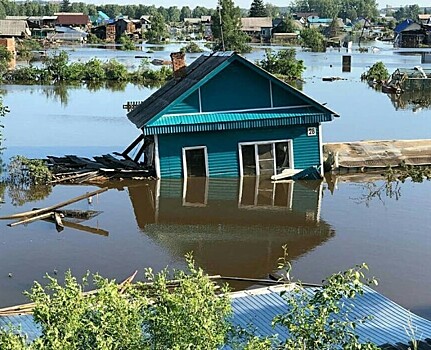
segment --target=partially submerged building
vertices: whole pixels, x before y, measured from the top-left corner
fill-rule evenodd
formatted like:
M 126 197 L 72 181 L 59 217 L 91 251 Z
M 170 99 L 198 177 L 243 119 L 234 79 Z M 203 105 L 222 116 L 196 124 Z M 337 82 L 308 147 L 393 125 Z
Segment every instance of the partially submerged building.
M 414 21 L 410 19 L 406 19 L 406 20 L 396 26 L 394 30 L 395 35 L 394 46 L 404 48 L 418 48 L 422 45 L 427 45 L 431 44 L 431 32 L 430 28 Z
M 210 54 L 203 54 L 186 68 L 183 54 L 177 53 L 172 55 L 175 77 L 128 114 L 128 118 L 143 132 L 122 154 L 126 157 L 136 147 L 140 146 L 136 162 L 144 152 L 146 166 L 154 167 L 157 178 L 175 178 L 195 176 L 214 177 L 240 177 L 250 175 L 270 177 L 286 170 L 298 171 L 311 167 L 322 169 L 322 136 L 321 123 L 331 121 L 338 114 L 270 74 L 236 53 L 230 52 L 218 52 Z
M 273 23 L 271 17 L 245 17 L 241 19 L 241 30 L 251 37 L 253 39 L 257 39 L 263 41 L 270 41 L 272 34 Z

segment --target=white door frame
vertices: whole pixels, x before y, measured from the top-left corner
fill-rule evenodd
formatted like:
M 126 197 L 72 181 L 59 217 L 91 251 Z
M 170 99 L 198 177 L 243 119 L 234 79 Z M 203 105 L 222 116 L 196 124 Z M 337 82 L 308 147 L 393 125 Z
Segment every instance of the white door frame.
M 255 155 L 256 172 L 256 176 L 260 176 L 260 169 L 258 165 L 259 163 L 258 149 L 257 145 L 272 144 L 272 148 L 274 157 L 274 161 L 273 174 L 274 176 L 276 173 L 276 166 L 275 147 L 275 143 L 287 142 L 288 146 L 288 150 L 289 160 L 290 169 L 294 169 L 293 146 L 293 139 L 282 139 L 278 140 L 256 141 L 242 142 L 238 143 L 239 161 L 240 177 L 244 177 L 243 170 L 243 165 L 242 146 L 247 146 L 254 145 Z
M 191 150 L 196 150 L 203 149 L 204 151 L 205 171 L 205 176 L 209 178 L 208 159 L 207 146 L 194 146 L 192 147 L 183 147 L 182 150 L 182 159 L 183 173 L 183 177 L 186 178 L 188 177 L 187 170 L 187 168 L 186 151 Z

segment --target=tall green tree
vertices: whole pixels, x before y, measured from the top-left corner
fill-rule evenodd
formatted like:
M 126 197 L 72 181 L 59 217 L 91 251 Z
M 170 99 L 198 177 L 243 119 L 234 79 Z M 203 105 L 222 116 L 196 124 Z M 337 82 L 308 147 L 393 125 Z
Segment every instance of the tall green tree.
M 294 48 L 290 48 L 285 50 L 281 50 L 275 53 L 271 50 L 265 50 L 265 58 L 256 62 L 257 65 L 269 72 L 275 75 L 284 80 L 290 80 L 301 79 L 303 71 L 306 69 L 302 60 L 296 60 L 296 52 Z
M 181 8 L 180 15 L 180 20 L 183 21 L 184 21 L 184 18 L 190 18 L 192 16 L 192 12 L 190 8 L 188 6 L 184 6 Z
M 159 13 L 157 11 L 151 18 L 151 28 L 145 33 L 147 41 L 150 43 L 159 43 L 165 38 L 168 36 L 168 33 L 164 17 Z
M 303 30 L 302 30 L 300 34 L 302 46 L 311 49 L 311 51 L 316 52 L 324 52 L 325 50 L 325 39 L 324 37 L 317 29 L 313 28 L 307 28 Z
M 270 3 L 266 3 L 265 6 L 267 14 L 270 17 L 275 18 L 280 16 L 280 9 L 279 7 L 274 5 Z
M 249 13 L 249 17 L 267 17 L 268 15 L 267 9 L 266 8 L 263 2 L 263 0 L 253 0 L 250 7 Z
M 70 8 L 71 4 L 70 5 L 70 0 L 62 0 L 61 6 L 60 8 L 61 12 L 70 12 Z
M 215 42 L 214 50 L 222 50 L 242 52 L 249 52 L 251 49 L 248 44 L 249 38 L 245 33 L 241 31 L 241 21 L 240 8 L 236 6 L 232 0 L 220 0 L 220 5 L 213 17 L 212 31 Z

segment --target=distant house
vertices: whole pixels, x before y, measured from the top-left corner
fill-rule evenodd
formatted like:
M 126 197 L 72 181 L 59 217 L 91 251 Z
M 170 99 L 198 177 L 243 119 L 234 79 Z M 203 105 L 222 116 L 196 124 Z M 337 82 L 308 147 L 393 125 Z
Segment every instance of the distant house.
M 5 19 L 7 20 L 0 20 L 0 38 L 22 38 L 29 37 L 31 34 L 28 24 L 26 20 L 9 20 Z
M 217 52 L 202 55 L 186 68 L 184 61 L 184 54 L 176 53 L 172 56 L 175 77 L 126 115 L 143 132 L 122 155 L 126 156 L 143 140 L 140 152 L 146 154 L 145 164 L 153 166 L 158 178 L 175 178 L 199 176 L 208 177 L 228 177 L 257 176 L 267 178 L 287 170 L 294 172 L 314 166 L 322 169 L 322 136 L 321 123 L 332 121 L 337 114 L 289 85 L 281 81 L 236 53 L 230 52 Z
M 320 27 L 327 27 L 332 23 L 333 19 L 329 18 L 321 18 L 317 16 L 308 16 L 307 19 L 308 26 L 311 28 Z
M 108 23 L 110 20 L 109 16 L 105 13 L 102 11 L 98 11 L 97 15 L 91 16 L 90 18 L 92 25 L 94 25 L 96 26 Z
M 83 42 L 86 38 L 88 34 L 87 32 L 80 28 L 75 28 L 64 26 L 56 26 L 55 28 L 55 32 L 48 33 L 47 35 L 47 39 L 52 40 L 72 41 L 76 41 Z
M 319 15 L 319 13 L 315 12 L 297 12 L 292 14 L 293 19 L 298 20 L 302 19 L 300 18 L 307 19 L 309 17 L 318 17 Z
M 145 15 L 144 15 L 140 17 L 141 25 L 142 30 L 147 30 L 151 28 L 151 16 Z
M 116 22 L 109 23 L 106 27 L 106 39 L 109 40 L 114 41 L 118 41 L 122 35 L 132 35 L 136 32 L 136 27 L 133 21 L 126 18 L 120 18 L 115 21 Z
M 54 15 L 57 16 L 56 26 L 72 27 L 78 27 L 85 28 L 89 27 L 91 23 L 90 20 L 89 16 L 82 13 L 54 13 Z
M 421 24 L 417 23 L 411 19 L 406 19 L 395 27 L 394 31 L 395 35 L 394 45 L 398 47 L 405 48 L 417 48 L 424 44 L 430 44 L 431 42 L 430 32 Z
M 261 40 L 266 41 L 270 40 L 272 34 L 272 30 L 273 26 L 271 17 L 246 17 L 241 19 L 241 30 L 251 37 L 257 39 Z
M 418 17 L 419 22 L 421 22 L 423 24 L 428 24 L 430 22 L 431 18 L 431 14 L 419 14 Z
M 200 16 L 202 17 L 194 18 L 184 18 L 183 21 L 185 28 L 186 26 L 187 33 L 202 33 L 205 38 L 209 38 L 212 34 L 211 27 L 212 19 L 211 21 L 211 16 Z

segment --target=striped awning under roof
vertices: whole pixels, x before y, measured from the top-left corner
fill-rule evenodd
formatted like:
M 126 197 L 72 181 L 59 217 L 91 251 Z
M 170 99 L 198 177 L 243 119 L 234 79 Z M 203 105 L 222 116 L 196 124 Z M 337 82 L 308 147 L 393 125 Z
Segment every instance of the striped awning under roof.
M 333 115 L 319 112 L 311 112 L 306 108 L 300 108 L 286 111 L 256 112 L 242 113 L 212 113 L 180 115 L 166 115 L 161 117 L 153 122 L 147 123 L 142 129 L 145 135 L 197 132 L 243 129 L 297 125 L 314 124 L 333 120 Z

